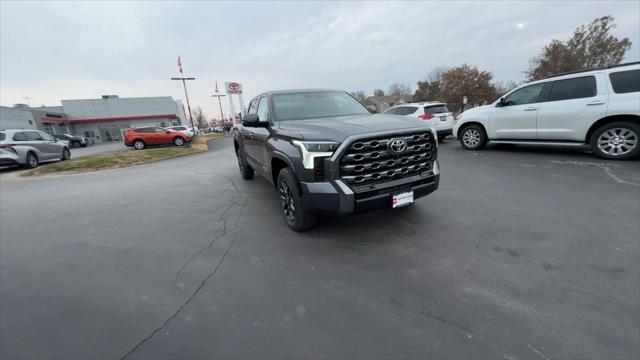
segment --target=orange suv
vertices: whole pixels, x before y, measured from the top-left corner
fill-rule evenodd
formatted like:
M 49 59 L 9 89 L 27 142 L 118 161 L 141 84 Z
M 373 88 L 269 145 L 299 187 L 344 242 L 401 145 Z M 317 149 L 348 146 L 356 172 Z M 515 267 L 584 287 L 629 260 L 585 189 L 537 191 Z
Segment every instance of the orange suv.
M 176 146 L 182 146 L 187 142 L 191 141 L 191 137 L 181 132 L 171 130 L 160 127 L 141 127 L 139 128 L 132 128 L 127 130 L 124 134 L 124 141 L 126 146 L 131 146 L 138 150 L 144 149 L 146 146 L 153 145 L 165 145 L 172 144 Z

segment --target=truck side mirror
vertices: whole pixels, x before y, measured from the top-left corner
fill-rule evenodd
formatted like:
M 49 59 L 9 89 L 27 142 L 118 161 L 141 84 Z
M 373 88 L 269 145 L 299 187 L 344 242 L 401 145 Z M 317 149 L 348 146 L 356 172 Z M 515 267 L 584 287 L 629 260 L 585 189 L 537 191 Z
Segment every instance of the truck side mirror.
M 264 127 L 268 126 L 268 122 L 261 122 L 258 115 L 256 114 L 246 114 L 242 119 L 242 123 L 244 126 L 251 127 Z

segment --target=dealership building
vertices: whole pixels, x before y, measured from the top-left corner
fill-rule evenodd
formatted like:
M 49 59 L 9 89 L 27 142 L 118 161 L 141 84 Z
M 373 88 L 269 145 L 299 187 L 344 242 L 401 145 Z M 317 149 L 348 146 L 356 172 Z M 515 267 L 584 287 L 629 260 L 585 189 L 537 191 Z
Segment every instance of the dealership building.
M 122 140 L 122 132 L 130 127 L 149 126 L 167 126 L 187 124 L 184 108 L 180 100 L 175 100 L 171 97 L 155 97 L 121 98 L 116 95 L 104 95 L 99 99 L 61 100 L 62 106 L 44 107 L 30 107 L 19 104 L 12 108 L 0 107 L 0 128 L 36 128 L 51 133 L 68 133 L 85 136 L 90 142 L 96 143 Z

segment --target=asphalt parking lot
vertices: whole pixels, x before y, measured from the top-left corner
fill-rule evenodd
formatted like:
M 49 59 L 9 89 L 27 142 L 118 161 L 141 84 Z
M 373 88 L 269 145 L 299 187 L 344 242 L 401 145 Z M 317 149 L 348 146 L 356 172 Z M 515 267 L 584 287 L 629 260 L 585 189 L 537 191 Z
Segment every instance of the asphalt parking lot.
M 452 140 L 440 146 L 441 188 L 409 208 L 379 211 L 345 217 L 321 219 L 317 228 L 301 234 L 290 231 L 280 216 L 276 191 L 264 179 L 241 180 L 229 140 L 216 140 L 210 152 L 127 168 L 85 174 L 29 178 L 7 178 L 0 181 L 0 349 L 2 358 L 407 358 L 493 358 L 516 359 L 587 358 L 638 358 L 640 354 L 640 163 L 604 161 L 575 150 L 491 146 L 483 152 L 464 151 Z

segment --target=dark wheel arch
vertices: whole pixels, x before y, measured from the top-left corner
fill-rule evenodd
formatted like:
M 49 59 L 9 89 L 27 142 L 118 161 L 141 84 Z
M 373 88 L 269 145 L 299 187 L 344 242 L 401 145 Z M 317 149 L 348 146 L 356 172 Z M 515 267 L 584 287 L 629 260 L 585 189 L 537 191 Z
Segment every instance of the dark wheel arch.
M 66 161 L 64 160 L 69 160 L 71 157 L 71 153 L 69 148 L 68 147 L 64 147 L 62 153 L 62 155 L 61 160 Z
M 479 122 L 473 121 L 471 122 L 469 122 L 462 124 L 455 135 L 459 140 L 460 135 L 463 131 L 466 128 L 473 125 L 476 125 L 480 127 L 484 133 L 488 141 L 488 134 L 487 130 L 483 124 Z
M 26 157 L 26 161 L 25 166 L 28 168 L 34 168 L 38 166 L 39 164 L 39 160 L 37 154 L 33 151 L 28 151 Z M 31 157 L 35 158 L 36 164 L 34 165 L 31 164 L 29 160 Z
M 273 184 L 277 186 L 277 180 L 281 170 L 288 167 L 292 169 L 292 173 L 294 171 L 293 167 L 285 160 L 279 157 L 276 156 L 271 159 L 271 175 L 273 183 Z M 296 186 L 300 187 L 297 183 L 297 177 L 296 179 Z
M 585 139 L 585 143 L 589 144 L 594 133 L 601 127 L 614 122 L 618 122 L 625 121 L 640 124 L 640 116 L 634 115 L 614 115 L 612 116 L 608 116 L 601 119 L 592 124 L 586 134 Z
M 281 169 L 276 180 L 276 187 L 281 205 L 281 211 L 283 211 L 283 216 L 286 223 L 290 228 L 296 231 L 304 231 L 314 226 L 317 218 L 315 214 L 310 213 L 304 210 L 303 205 L 303 201 L 297 179 L 291 167 L 286 167 Z M 282 183 L 286 184 L 286 189 L 288 190 L 288 194 L 284 198 L 284 191 Z M 294 218 L 292 219 L 287 216 L 287 212 L 289 212 L 293 210 Z M 287 202 L 293 204 L 293 207 L 286 207 Z

